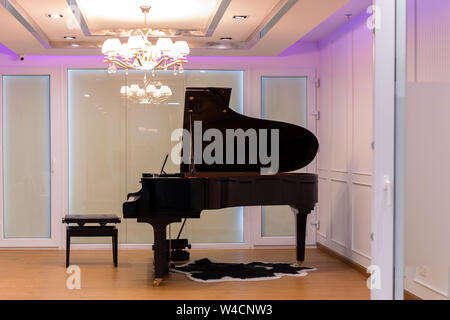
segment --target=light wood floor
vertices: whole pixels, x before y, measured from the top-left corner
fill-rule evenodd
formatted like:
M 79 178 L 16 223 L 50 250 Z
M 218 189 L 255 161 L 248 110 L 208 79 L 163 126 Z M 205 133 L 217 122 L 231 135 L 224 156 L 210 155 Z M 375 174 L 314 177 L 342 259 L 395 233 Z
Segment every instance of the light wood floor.
M 0 250 L 0 299 L 175 299 L 324 299 L 369 299 L 369 291 L 366 287 L 366 276 L 344 263 L 317 249 L 307 249 L 305 265 L 318 268 L 305 277 L 291 277 L 287 276 L 274 280 L 251 282 L 200 283 L 189 280 L 182 274 L 169 274 L 160 287 L 152 287 L 152 252 L 145 250 L 119 250 L 119 266 L 115 269 L 112 264 L 112 255 L 110 251 L 102 250 L 72 250 L 71 263 L 81 267 L 81 290 L 70 290 L 66 288 L 65 252 L 58 250 Z M 253 250 L 191 250 L 192 260 L 207 257 L 215 261 L 230 262 L 249 262 L 253 261 L 278 262 L 291 262 L 295 255 L 293 249 L 257 249 Z

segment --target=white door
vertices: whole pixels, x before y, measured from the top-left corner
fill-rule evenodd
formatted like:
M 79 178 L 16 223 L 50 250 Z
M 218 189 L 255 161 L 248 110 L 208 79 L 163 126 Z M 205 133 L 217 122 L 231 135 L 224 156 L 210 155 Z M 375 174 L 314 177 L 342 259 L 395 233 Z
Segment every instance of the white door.
M 252 73 L 252 80 L 256 91 L 253 96 L 257 97 L 254 102 L 255 106 L 260 106 L 259 113 L 259 118 L 286 122 L 305 127 L 316 135 L 316 74 L 314 69 L 306 69 L 276 70 L 264 70 Z M 295 245 L 295 217 L 289 206 L 264 206 L 251 209 L 255 222 L 253 230 L 254 245 Z M 316 217 L 315 210 L 308 215 L 307 234 L 306 245 L 315 245 L 316 229 L 315 225 Z M 316 160 L 297 172 L 316 172 Z
M 2 160 L 0 185 L 2 191 L 0 197 L 1 206 L 0 223 L 0 247 L 57 247 L 59 234 L 61 229 L 60 218 L 60 181 L 57 172 L 57 158 L 55 152 L 59 143 L 57 136 L 53 132 L 57 130 L 56 124 L 61 123 L 57 109 L 58 101 L 49 93 L 53 90 L 58 90 L 55 86 L 55 74 L 46 72 L 31 74 L 26 71 L 16 69 L 12 72 L 2 69 L 0 93 L 1 93 L 1 148 Z

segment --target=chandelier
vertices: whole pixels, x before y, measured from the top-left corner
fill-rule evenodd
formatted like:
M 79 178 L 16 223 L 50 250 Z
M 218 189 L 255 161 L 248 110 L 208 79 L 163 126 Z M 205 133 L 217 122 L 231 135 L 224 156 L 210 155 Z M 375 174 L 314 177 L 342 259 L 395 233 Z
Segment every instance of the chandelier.
M 173 68 L 174 74 L 178 73 L 183 73 L 184 70 L 182 64 L 187 62 L 186 57 L 190 52 L 190 48 L 186 41 L 176 41 L 174 44 L 170 38 L 159 38 L 154 46 L 148 39 L 152 30 L 146 27 L 147 15 L 151 7 L 142 5 L 140 8 L 145 17 L 144 22 L 144 28 L 138 31 L 138 35 L 130 35 L 127 43 L 122 44 L 118 38 L 107 39 L 103 44 L 101 53 L 105 55 L 105 63 L 108 63 L 108 73 L 115 73 L 118 67 L 129 69 L 149 71 L 160 70 L 167 70 Z
M 159 82 L 155 83 L 151 83 L 144 78 L 144 83 L 143 87 L 140 87 L 139 84 L 132 84 L 129 86 L 122 86 L 120 92 L 122 97 L 127 99 L 134 103 L 141 104 L 149 104 L 160 103 L 168 99 L 172 95 L 172 91 L 167 85 L 163 85 Z

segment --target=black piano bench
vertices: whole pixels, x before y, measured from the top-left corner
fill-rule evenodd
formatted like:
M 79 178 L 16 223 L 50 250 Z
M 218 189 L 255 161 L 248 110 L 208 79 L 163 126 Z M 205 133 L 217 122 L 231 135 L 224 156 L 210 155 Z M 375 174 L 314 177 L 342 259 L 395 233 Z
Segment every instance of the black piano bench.
M 70 263 L 70 251 L 71 237 L 103 237 L 108 236 L 112 237 L 112 245 L 114 266 L 117 267 L 118 261 L 117 257 L 118 249 L 118 230 L 115 225 L 111 226 L 106 224 L 111 223 L 117 224 L 121 222 L 120 218 L 115 215 L 100 214 L 98 215 L 66 215 L 62 220 L 62 222 L 67 224 L 66 233 L 66 267 L 68 267 Z M 88 223 L 98 223 L 98 226 L 84 226 Z

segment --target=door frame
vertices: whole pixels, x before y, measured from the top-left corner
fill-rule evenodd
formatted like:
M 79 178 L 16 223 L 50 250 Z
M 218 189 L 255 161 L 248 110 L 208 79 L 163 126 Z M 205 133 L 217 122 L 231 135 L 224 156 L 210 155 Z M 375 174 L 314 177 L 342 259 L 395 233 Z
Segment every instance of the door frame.
M 317 73 L 315 67 L 291 67 L 287 66 L 284 68 L 263 68 L 250 71 L 251 94 L 252 98 L 251 104 L 253 108 L 250 115 L 261 119 L 262 101 L 262 77 L 303 77 L 307 79 L 307 128 L 316 135 L 317 133 L 317 90 L 316 86 L 317 80 Z M 295 236 L 262 236 L 262 213 L 261 206 L 249 207 L 246 211 L 252 216 L 252 242 L 254 246 L 291 246 L 296 245 Z M 315 246 L 316 242 L 316 226 L 311 224 L 316 222 L 316 208 L 308 216 L 306 245 L 311 246 Z M 307 171 L 311 173 L 317 173 L 317 162 L 316 158 L 307 166 Z
M 63 195 L 62 180 L 62 170 L 59 170 L 59 163 L 58 159 L 62 159 L 61 146 L 65 143 L 60 134 L 63 124 L 61 117 L 61 84 L 60 69 L 51 67 L 28 67 L 24 66 L 18 67 L 0 66 L 0 73 L 0 155 L 3 155 L 3 139 L 2 135 L 3 131 L 2 124 L 3 126 L 3 76 L 36 76 L 40 75 L 49 77 L 50 125 L 50 171 L 51 169 L 50 178 L 50 197 L 51 201 L 50 216 L 50 238 L 4 238 L 3 209 L 3 166 L 0 167 L 0 248 L 58 248 L 60 244 L 61 232 L 61 220 L 62 204 L 61 199 Z
M 394 259 L 393 300 L 404 300 L 404 292 L 405 280 L 404 276 L 405 270 L 405 201 L 404 195 L 405 189 L 405 170 L 404 166 L 405 162 L 405 128 L 406 106 L 406 80 L 407 64 L 406 60 L 407 50 L 407 43 L 406 39 L 407 35 L 407 5 L 406 0 L 396 0 L 396 81 L 395 104 L 395 181 L 394 234 Z
M 374 45 L 374 138 L 372 212 L 372 264 L 375 268 L 372 274 L 380 285 L 371 288 L 371 300 L 381 299 L 393 300 L 394 296 L 394 219 L 396 200 L 394 190 L 398 189 L 395 183 L 395 128 L 396 90 L 396 8 L 399 3 L 399 0 L 375 0 L 374 4 L 378 13 L 380 28 L 375 30 Z

